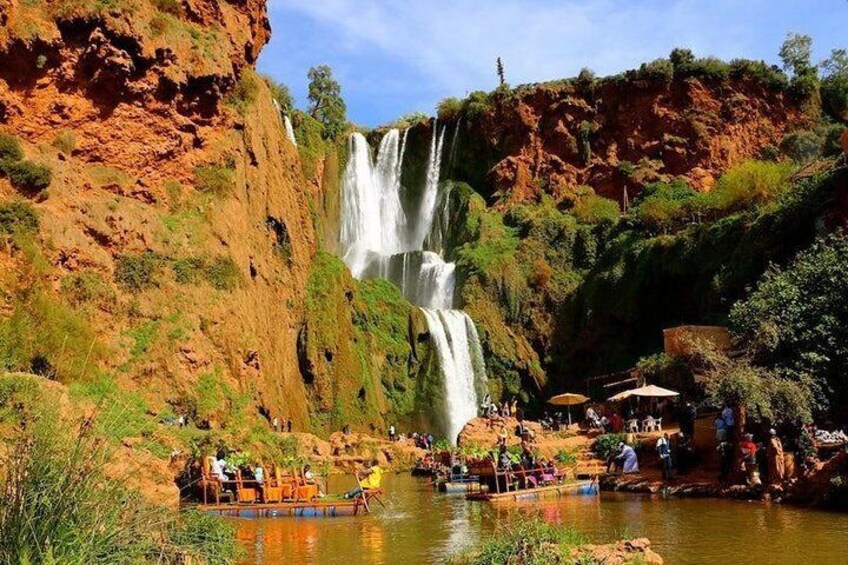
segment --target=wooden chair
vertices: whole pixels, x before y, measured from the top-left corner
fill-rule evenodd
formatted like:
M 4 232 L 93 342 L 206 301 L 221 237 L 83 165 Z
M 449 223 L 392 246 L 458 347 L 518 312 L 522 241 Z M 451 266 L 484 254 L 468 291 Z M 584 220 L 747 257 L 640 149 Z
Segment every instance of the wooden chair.
M 241 470 L 236 471 L 237 497 L 237 501 L 240 503 L 255 503 L 258 499 L 258 490 L 256 481 L 250 480 L 247 481 L 243 479 Z
M 276 480 L 275 476 L 271 475 L 271 466 L 264 465 L 263 468 L 263 473 L 264 481 L 259 486 L 261 497 L 263 502 L 268 503 L 280 502 L 283 498 L 283 489 Z
M 211 490 L 215 498 L 215 503 L 220 504 L 222 498 L 226 498 L 228 502 L 233 502 L 233 492 L 224 490 L 224 485 L 234 483 L 234 481 L 224 481 L 212 475 L 212 465 L 215 459 L 211 456 L 206 456 L 202 462 L 202 475 L 200 485 L 203 495 L 203 503 L 208 505 L 208 493 Z
M 293 498 L 294 490 L 291 477 L 285 474 L 276 464 L 274 467 L 274 485 L 280 489 L 280 494 L 281 500 L 289 500 Z
M 318 486 L 314 484 L 307 484 L 299 469 L 293 469 L 292 472 L 294 488 L 294 494 L 293 498 L 297 500 L 303 500 L 307 501 L 312 500 L 318 497 L 319 491 Z

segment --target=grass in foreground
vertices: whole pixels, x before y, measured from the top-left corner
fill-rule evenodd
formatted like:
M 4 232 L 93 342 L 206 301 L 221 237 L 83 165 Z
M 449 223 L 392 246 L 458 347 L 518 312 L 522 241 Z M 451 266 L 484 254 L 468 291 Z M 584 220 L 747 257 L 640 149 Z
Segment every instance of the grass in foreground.
M 0 563 L 21 564 L 126 564 L 149 563 L 171 564 L 200 563 L 225 565 L 236 562 L 237 554 L 234 532 L 227 524 L 214 518 L 196 513 L 182 513 L 148 504 L 122 480 L 108 477 L 105 470 L 109 465 L 109 453 L 106 441 L 94 436 L 91 423 L 84 420 L 75 432 L 70 432 L 57 421 L 54 413 L 44 414 L 20 407 L 20 427 L 2 451 L 0 486 Z

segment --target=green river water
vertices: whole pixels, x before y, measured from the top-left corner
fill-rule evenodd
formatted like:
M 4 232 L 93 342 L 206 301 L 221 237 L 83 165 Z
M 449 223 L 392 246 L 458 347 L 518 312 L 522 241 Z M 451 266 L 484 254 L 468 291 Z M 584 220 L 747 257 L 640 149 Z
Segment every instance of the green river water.
M 399 474 L 385 477 L 384 484 L 386 508 L 376 508 L 372 515 L 329 519 L 311 518 L 233 519 L 247 554 L 244 564 L 399 564 L 440 563 L 451 554 L 473 545 L 519 514 L 538 515 L 550 522 L 571 525 L 597 543 L 614 541 L 626 537 L 648 537 L 667 564 L 789 564 L 824 565 L 848 563 L 848 515 L 767 503 L 701 499 L 667 499 L 642 495 L 604 493 L 600 496 L 577 496 L 523 504 L 511 503 L 497 505 L 467 501 L 461 497 L 434 493 L 426 480 Z M 329 489 L 336 493 L 348 486 L 349 478 L 333 478 Z

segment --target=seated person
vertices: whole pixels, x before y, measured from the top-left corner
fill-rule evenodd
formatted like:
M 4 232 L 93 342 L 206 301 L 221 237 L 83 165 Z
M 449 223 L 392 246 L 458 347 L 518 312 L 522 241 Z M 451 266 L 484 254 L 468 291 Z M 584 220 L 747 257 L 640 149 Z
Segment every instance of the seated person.
M 264 470 L 260 463 L 256 462 L 252 471 L 253 476 L 256 482 L 261 486 L 264 482 Z
M 315 478 L 314 474 L 311 470 L 311 465 L 308 464 L 303 467 L 303 477 L 305 484 L 310 485 L 314 485 L 318 486 L 318 492 L 320 497 L 324 496 L 323 492 Z
M 344 495 L 344 498 L 355 498 L 371 490 L 378 489 L 380 488 L 382 478 L 383 470 L 380 468 L 377 460 L 373 460 L 369 468 L 364 471 L 365 477 L 360 480 L 360 485 Z

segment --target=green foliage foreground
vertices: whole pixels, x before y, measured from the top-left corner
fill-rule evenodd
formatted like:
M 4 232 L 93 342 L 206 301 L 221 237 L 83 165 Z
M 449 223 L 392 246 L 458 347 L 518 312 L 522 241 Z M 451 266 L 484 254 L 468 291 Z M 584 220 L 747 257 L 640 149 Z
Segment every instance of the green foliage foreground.
M 454 565 L 492 565 L 513 564 L 534 565 L 567 564 L 589 564 L 595 561 L 571 557 L 572 550 L 582 544 L 586 543 L 584 536 L 571 528 L 559 527 L 549 524 L 538 518 L 519 520 L 506 526 L 487 539 L 479 550 L 475 550 L 453 557 L 450 562 Z
M 227 564 L 236 562 L 237 552 L 233 530 L 224 521 L 192 512 L 180 513 L 148 504 L 123 480 L 105 475 L 111 458 L 106 444 L 92 432 L 93 427 L 85 420 L 74 434 L 56 420 L 56 414 L 23 408 L 23 403 L 13 397 L 23 392 L 28 376 L 13 380 L 16 390 L 0 390 L 0 403 L 12 406 L 20 427 L 8 442 L 0 469 L 3 473 L 0 483 L 0 562 L 18 564 L 43 563 L 82 564 L 188 563 Z

